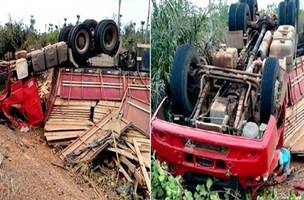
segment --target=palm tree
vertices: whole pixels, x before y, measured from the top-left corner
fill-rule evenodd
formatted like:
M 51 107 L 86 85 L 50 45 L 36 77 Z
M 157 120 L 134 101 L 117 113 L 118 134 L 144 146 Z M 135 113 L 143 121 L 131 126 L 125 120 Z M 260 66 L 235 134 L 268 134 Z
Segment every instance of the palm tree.
M 33 31 L 34 31 L 34 26 L 35 22 L 34 15 L 30 15 L 31 19 L 30 20 L 30 30 Z
M 77 19 L 76 25 L 78 25 L 80 22 L 80 15 L 76 15 Z
M 67 18 L 64 18 L 64 27 L 68 26 L 67 25 Z

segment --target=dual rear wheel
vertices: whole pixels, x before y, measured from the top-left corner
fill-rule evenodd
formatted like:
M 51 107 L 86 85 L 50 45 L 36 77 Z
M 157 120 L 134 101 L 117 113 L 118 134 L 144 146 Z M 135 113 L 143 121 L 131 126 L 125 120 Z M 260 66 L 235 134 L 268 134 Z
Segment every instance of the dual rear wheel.
M 103 20 L 98 23 L 92 19 L 88 19 L 82 23 L 75 26 L 67 26 L 61 29 L 59 36 L 59 41 L 63 41 L 67 42 L 69 47 L 72 51 L 74 59 L 78 64 L 82 64 L 86 62 L 89 58 L 102 53 L 112 56 L 116 55 L 120 44 L 119 39 L 119 33 L 117 24 L 112 20 Z

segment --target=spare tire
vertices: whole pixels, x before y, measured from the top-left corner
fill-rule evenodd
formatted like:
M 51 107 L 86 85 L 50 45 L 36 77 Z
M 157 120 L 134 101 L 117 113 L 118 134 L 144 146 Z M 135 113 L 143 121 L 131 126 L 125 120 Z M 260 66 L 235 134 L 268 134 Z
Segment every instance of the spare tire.
M 249 10 L 250 8 L 251 19 L 252 21 L 256 21 L 256 13 L 258 10 L 258 5 L 257 0 L 248 0 Z
M 235 4 L 231 4 L 229 8 L 229 12 L 228 25 L 229 31 L 233 31 L 237 30 L 237 24 L 236 20 L 237 22 L 236 15 L 237 9 L 239 4 L 237 3 L 233 3 Z
M 109 55 L 112 56 L 116 54 L 118 50 L 119 46 L 119 30 L 117 25 L 114 20 L 101 20 L 103 21 L 99 22 L 96 28 L 95 39 L 95 43 L 96 53 L 101 54 L 99 53 L 104 53 Z
M 273 57 L 268 57 L 270 58 L 267 58 L 264 64 L 263 70 L 261 87 L 260 104 L 260 119 L 262 123 L 268 124 L 269 119 L 271 114 L 273 114 L 275 110 L 276 102 L 276 93 L 277 95 L 276 88 L 276 81 L 278 80 L 279 76 L 279 62 L 277 58 Z
M 279 3 L 278 12 L 278 24 L 281 25 L 286 25 L 287 9 L 287 5 L 285 1 L 283 1 Z
M 200 58 L 196 50 L 192 46 L 188 44 L 184 44 L 179 47 L 178 48 L 175 54 L 173 64 L 171 71 L 171 81 L 170 86 L 171 92 L 171 96 L 173 108 L 175 113 L 183 114 L 189 116 L 192 112 L 196 103 L 198 97 L 198 93 L 199 89 L 194 93 L 193 92 L 194 90 L 191 91 L 191 84 L 195 84 L 195 80 L 188 74 L 194 69 L 197 68 L 197 65 L 200 64 Z M 200 82 L 198 79 L 198 83 Z
M 287 4 L 287 24 L 290 25 L 295 26 L 296 22 L 296 5 L 294 1 L 289 1 Z
M 69 36 L 68 45 L 71 49 L 74 57 L 79 57 L 79 59 L 84 60 L 88 59 L 89 58 L 91 54 L 90 47 L 92 39 L 92 35 L 90 30 L 87 25 L 82 23 L 74 27 L 70 32 Z
M 68 37 L 70 32 L 73 27 L 74 26 L 68 25 L 70 26 L 66 26 L 61 29 L 59 34 L 58 41 L 61 42 L 61 41 L 68 42 Z
M 246 32 L 248 24 L 248 20 L 252 19 L 251 18 L 250 10 L 248 4 L 246 3 L 240 3 L 238 7 L 236 16 L 237 22 L 237 30 L 243 30 L 244 34 Z

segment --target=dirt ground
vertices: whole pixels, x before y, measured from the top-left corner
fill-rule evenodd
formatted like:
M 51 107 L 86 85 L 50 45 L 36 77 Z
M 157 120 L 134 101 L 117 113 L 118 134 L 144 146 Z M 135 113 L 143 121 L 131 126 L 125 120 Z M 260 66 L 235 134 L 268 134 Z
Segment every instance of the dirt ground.
M 26 133 L 21 133 L 18 131 L 14 131 L 8 128 L 4 125 L 0 125 L 0 200 L 49 200 L 70 200 L 119 199 L 115 192 L 116 185 L 113 180 L 117 178 L 114 170 L 103 171 L 106 177 L 100 177 L 106 181 L 108 185 L 98 189 L 99 196 L 94 188 L 88 183 L 84 181 L 79 181 L 80 178 L 68 171 L 59 167 L 62 163 L 57 154 L 54 148 L 48 146 L 43 138 L 43 130 L 37 130 Z M 276 190 L 280 199 L 288 199 L 288 193 L 292 192 L 296 194 L 302 194 L 303 192 L 293 189 L 293 183 L 304 183 L 304 157 L 293 157 L 292 167 L 294 167 L 298 170 L 291 176 L 287 182 L 268 188 Z
M 289 193 L 291 192 L 297 195 L 297 196 L 304 195 L 304 191 L 297 190 L 293 187 L 295 183 L 303 183 L 304 185 L 304 157 L 297 157 L 293 156 L 292 159 L 293 162 L 292 162 L 291 166 L 297 170 L 289 177 L 287 181 L 283 183 L 269 188 L 277 190 L 277 192 L 279 199 L 283 200 L 285 199 L 287 200 L 288 198 Z
M 37 130 L 27 133 L 21 133 L 18 131 L 14 131 L 1 124 L 0 127 L 0 199 L 5 200 L 50 200 L 54 199 L 59 200 L 83 200 L 106 199 L 115 199 L 112 195 L 113 191 L 109 191 L 108 187 L 103 191 L 99 190 L 96 192 L 94 188 L 89 183 L 80 183 L 75 176 L 70 172 L 57 166 L 62 163 L 54 149 L 47 146 L 42 136 L 43 130 Z

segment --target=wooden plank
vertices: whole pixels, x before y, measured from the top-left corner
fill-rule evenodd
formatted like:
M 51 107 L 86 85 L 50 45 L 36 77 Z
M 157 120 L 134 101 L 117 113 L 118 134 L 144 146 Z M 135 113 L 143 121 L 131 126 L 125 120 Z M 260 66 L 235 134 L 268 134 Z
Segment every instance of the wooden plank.
M 87 120 L 83 121 L 72 121 L 64 119 L 56 121 L 55 120 L 51 120 L 47 121 L 46 125 L 69 125 L 74 126 L 72 125 L 79 126 L 90 126 L 94 124 L 94 123 L 91 122 Z
M 122 149 L 132 154 L 136 153 L 132 151 L 133 150 L 120 143 L 118 143 L 117 146 Z
M 137 170 L 135 165 L 130 162 L 126 157 L 122 156 L 120 156 L 120 159 L 122 163 L 124 163 L 133 174 L 133 175 L 140 185 L 144 185 L 144 179 L 142 175 L 139 170 Z
M 133 182 L 133 181 L 126 171 L 125 170 L 120 164 L 119 166 L 119 171 L 124 175 L 128 182 L 134 183 Z
M 65 141 L 67 140 L 63 140 L 61 141 L 53 141 L 47 142 L 49 146 L 66 146 L 70 145 L 73 141 L 74 140 L 69 140 Z
M 126 134 L 127 137 L 141 138 L 146 139 L 148 138 L 140 132 L 138 131 L 128 131 Z
M 151 193 L 151 184 L 149 175 L 146 169 L 145 164 L 140 151 L 139 148 L 138 144 L 136 140 L 133 140 L 133 142 L 136 152 L 139 162 L 140 166 L 141 169 L 145 180 L 146 185 L 148 189 L 148 192 Z
M 127 145 L 132 151 L 132 153 L 133 151 L 135 155 L 136 154 L 134 146 L 129 142 L 125 141 L 125 142 Z
M 84 106 L 94 106 L 96 105 L 96 101 L 92 101 L 80 100 L 67 100 L 60 98 L 56 98 L 55 102 L 54 103 L 55 107 L 57 105 L 61 106 L 59 105 L 64 105 L 81 106 L 79 105 Z
M 140 147 L 139 146 L 141 152 L 150 152 L 151 150 L 151 146 L 149 145 L 141 144 Z
M 76 138 L 82 135 L 85 131 L 62 131 L 60 132 L 45 132 L 45 136 L 47 141 L 62 140 L 67 139 Z
M 52 109 L 55 110 L 59 110 L 57 109 L 62 110 L 66 110 L 70 111 L 81 110 L 88 111 L 92 108 L 88 106 L 75 106 L 63 105 L 61 106 L 56 106 Z
M 70 122 L 77 123 L 81 122 L 89 124 L 92 124 L 92 122 L 88 120 L 76 119 L 63 119 L 53 118 L 49 118 L 49 121 L 48 119 L 47 123 L 58 122 Z
M 149 139 L 135 138 L 129 138 L 125 136 L 123 136 L 122 139 L 130 143 L 133 143 L 133 139 L 135 139 L 138 143 L 142 143 L 150 145 L 150 143 L 151 143 Z
M 148 169 L 152 168 L 149 166 L 151 166 L 151 162 L 149 161 L 151 161 L 151 157 L 150 152 L 146 153 L 148 152 L 144 152 L 140 151 L 145 165 Z M 140 146 L 139 147 L 140 149 Z
M 107 148 L 107 150 L 112 152 L 117 153 L 128 158 L 129 159 L 133 160 L 138 162 L 138 158 L 134 155 L 133 154 L 122 149 L 117 148 L 117 149 L 110 147 L 111 148 Z
M 78 126 L 74 125 L 52 125 L 46 124 L 45 127 L 45 131 L 57 131 L 61 130 L 59 131 L 70 130 L 85 130 L 89 128 L 91 126 L 76 125 Z

